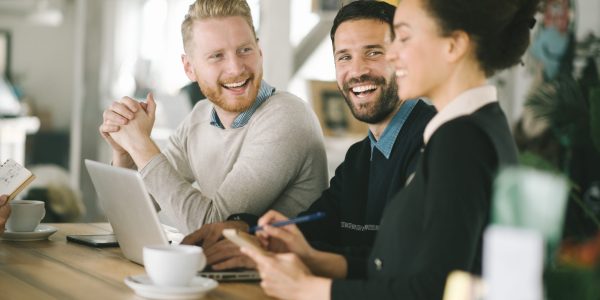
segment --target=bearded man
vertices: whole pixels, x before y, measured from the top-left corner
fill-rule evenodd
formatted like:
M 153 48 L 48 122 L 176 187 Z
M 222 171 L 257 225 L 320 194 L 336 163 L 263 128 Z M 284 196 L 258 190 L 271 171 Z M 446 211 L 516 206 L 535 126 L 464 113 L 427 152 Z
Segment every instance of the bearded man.
M 243 0 L 198 0 L 191 5 L 181 27 L 185 52 L 182 56 L 183 66 L 189 79 L 197 82 L 209 101 L 198 102 L 173 135 L 163 152 L 151 141 L 150 135 L 154 122 L 156 105 L 151 93 L 144 104 L 127 97 L 115 102 L 104 112 L 100 133 L 113 149 L 113 165 L 138 169 L 153 199 L 184 234 L 200 228 L 203 224 L 224 221 L 230 215 L 241 212 L 260 216 L 270 209 L 278 210 L 289 216 L 293 216 L 308 208 L 327 186 L 327 167 L 322 132 L 315 114 L 306 102 L 289 93 L 276 90 L 263 80 L 262 55 L 253 25 L 249 5 Z

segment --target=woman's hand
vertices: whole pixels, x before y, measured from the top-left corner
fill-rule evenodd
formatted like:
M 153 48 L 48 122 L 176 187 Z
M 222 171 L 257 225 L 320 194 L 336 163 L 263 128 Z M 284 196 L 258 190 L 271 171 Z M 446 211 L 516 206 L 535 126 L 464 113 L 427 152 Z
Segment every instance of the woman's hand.
M 276 222 L 288 220 L 289 219 L 277 211 L 271 210 L 261 217 L 258 221 L 258 225 L 262 226 L 263 230 L 257 232 L 256 235 L 259 239 L 265 248 L 272 252 L 279 253 L 285 253 L 289 252 L 297 254 L 303 261 L 308 260 L 315 251 L 308 243 L 301 232 L 296 225 L 292 224 L 280 227 L 274 227 L 268 225 Z
M 262 279 L 261 286 L 268 295 L 274 297 L 281 299 L 330 299 L 331 280 L 313 276 L 308 269 L 296 255 L 291 253 L 281 254 L 264 255 L 246 247 L 242 247 L 241 252 L 247 255 L 255 261 L 258 270 Z
M 298 258 L 302 260 L 303 266 L 308 266 L 311 272 L 319 276 L 330 278 L 345 278 L 347 275 L 347 262 L 345 258 L 338 254 L 330 253 L 316 250 L 310 246 L 299 229 L 293 224 L 278 227 L 268 226 L 273 223 L 287 220 L 286 217 L 278 212 L 271 210 L 258 220 L 258 224 L 264 228 L 256 233 L 264 248 L 276 253 L 292 253 L 296 254 Z

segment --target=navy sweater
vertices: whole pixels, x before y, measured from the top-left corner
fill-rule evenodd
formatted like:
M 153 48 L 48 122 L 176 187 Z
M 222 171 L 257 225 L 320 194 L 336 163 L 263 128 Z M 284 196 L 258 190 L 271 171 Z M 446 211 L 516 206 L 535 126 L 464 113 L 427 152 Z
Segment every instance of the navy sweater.
M 373 157 L 371 162 L 371 145 L 368 137 L 352 145 L 347 152 L 343 163 L 337 168 L 328 188 L 302 215 L 322 211 L 326 213 L 326 218 L 320 221 L 299 224 L 299 228 L 315 248 L 343 254 L 349 263 L 349 279 L 366 272 L 364 261 L 374 242 L 384 208 L 391 198 L 403 188 L 409 176 L 414 172 L 423 142 L 423 131 L 428 122 L 435 114 L 435 108 L 419 100 L 396 138 L 389 160 L 385 158 L 376 147 L 373 151 Z

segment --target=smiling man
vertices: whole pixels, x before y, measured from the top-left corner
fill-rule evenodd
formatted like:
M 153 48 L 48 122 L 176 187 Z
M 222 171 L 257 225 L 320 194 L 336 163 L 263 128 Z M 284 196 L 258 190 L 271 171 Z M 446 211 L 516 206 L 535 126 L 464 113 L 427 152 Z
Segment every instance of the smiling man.
M 315 248 L 340 253 L 346 256 L 349 266 L 349 278 L 364 271 L 363 257 L 367 256 L 375 238 L 384 209 L 391 198 L 404 187 L 415 169 L 423 143 L 422 134 L 426 125 L 435 114 L 435 109 L 420 99 L 399 99 L 394 67 L 384 57 L 393 32 L 392 25 L 395 7 L 387 3 L 378 1 L 356 1 L 342 8 L 336 16 L 330 34 L 333 46 L 337 83 L 355 118 L 368 124 L 368 137 L 348 148 L 344 162 L 337 168 L 328 188 L 302 215 L 324 210 L 327 216 L 323 221 L 305 223 L 298 225 L 305 237 Z
M 356 269 L 364 269 L 361 258 L 367 255 L 377 233 L 384 208 L 390 199 L 403 188 L 415 168 L 423 142 L 422 136 L 425 126 L 435 113 L 434 108 L 420 100 L 402 100 L 398 98 L 395 70 L 385 59 L 387 43 L 391 40 L 394 6 L 381 1 L 356 1 L 343 7 L 336 16 L 330 35 L 333 43 L 336 74 L 338 86 L 355 118 L 368 124 L 369 132 L 366 138 L 350 147 L 343 162 L 337 169 L 328 187 L 303 215 L 321 211 L 327 215 L 322 221 L 304 223 L 298 225 L 309 242 L 318 249 L 337 252 L 345 255 L 352 266 L 349 276 L 364 272 Z M 215 269 L 235 267 L 250 267 L 254 264 L 247 257 L 239 255 L 238 247 L 225 240 L 212 244 L 223 228 L 230 227 L 246 230 L 258 217 L 239 213 L 229 218 L 247 221 L 247 225 L 234 222 L 207 225 L 184 239 L 184 243 L 202 243 L 209 262 Z
M 174 220 L 181 231 L 187 233 L 207 223 L 222 221 L 232 214 L 242 212 L 259 215 L 270 209 L 280 210 L 291 217 L 306 209 L 327 185 L 327 168 L 321 128 L 314 113 L 306 103 L 292 94 L 276 90 L 262 79 L 262 54 L 253 26 L 249 7 L 244 0 L 199 0 L 191 5 L 182 25 L 182 32 L 185 54 L 181 56 L 185 71 L 190 79 L 197 82 L 209 101 L 199 101 L 179 127 L 162 153 L 150 139 L 156 105 L 151 94 L 143 105 L 127 97 L 113 103 L 104 113 L 104 120 L 99 132 L 113 148 L 113 164 L 121 167 L 138 168 L 150 193 L 161 208 Z

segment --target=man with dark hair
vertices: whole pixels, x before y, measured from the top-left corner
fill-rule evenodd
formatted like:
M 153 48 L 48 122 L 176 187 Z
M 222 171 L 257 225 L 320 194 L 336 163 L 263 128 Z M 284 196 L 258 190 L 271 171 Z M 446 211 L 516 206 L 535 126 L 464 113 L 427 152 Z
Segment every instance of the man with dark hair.
M 398 88 L 393 67 L 385 60 L 386 44 L 391 40 L 393 18 L 395 9 L 393 5 L 377 1 L 356 1 L 342 8 L 335 18 L 331 33 L 338 86 L 355 118 L 368 124 L 369 130 L 368 136 L 350 147 L 343 162 L 337 169 L 328 189 L 300 216 L 320 211 L 326 214 L 324 219 L 299 225 L 305 237 L 315 248 L 340 253 L 346 256 L 350 264 L 367 255 L 378 229 L 383 210 L 387 203 L 406 183 L 414 171 L 423 142 L 422 137 L 424 128 L 436 112 L 431 106 L 420 100 L 399 99 L 397 92 Z M 217 242 L 222 228 L 233 227 L 247 230 L 249 225 L 255 225 L 257 217 L 247 214 L 231 215 L 229 219 L 245 222 L 229 222 L 207 225 L 185 238 L 184 243 L 203 244 L 209 262 L 216 269 L 244 266 L 251 267 L 253 263 L 246 256 L 235 256 L 239 252 L 236 246 L 225 240 Z

